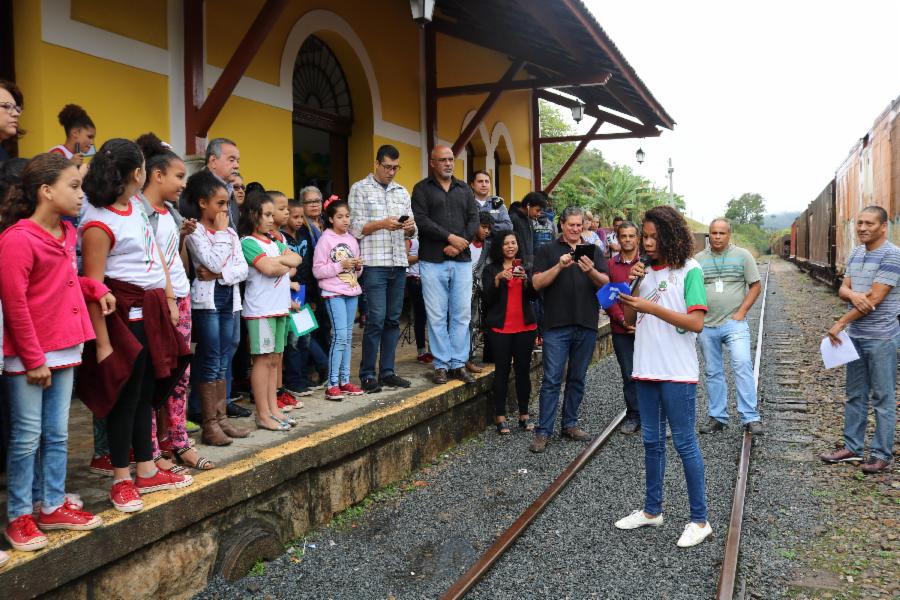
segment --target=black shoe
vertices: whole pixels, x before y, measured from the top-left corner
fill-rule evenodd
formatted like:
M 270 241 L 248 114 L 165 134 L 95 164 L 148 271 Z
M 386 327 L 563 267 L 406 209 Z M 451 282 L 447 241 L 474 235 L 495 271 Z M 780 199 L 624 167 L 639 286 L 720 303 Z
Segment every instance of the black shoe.
M 716 432 L 721 431 L 727 429 L 727 425 L 712 417 L 709 417 L 707 422 L 701 425 L 699 429 L 700 433 L 704 434 Z
M 751 435 L 755 436 L 759 436 L 764 435 L 764 429 L 762 425 L 761 421 L 754 421 L 749 423 L 745 425 L 746 430 L 750 432 Z
M 640 428 L 640 422 L 636 420 L 630 420 L 630 419 L 623 422 L 619 429 L 620 433 L 626 435 L 630 435 L 636 433 Z
M 433 374 L 433 382 L 438 385 L 446 384 L 448 381 L 448 374 L 446 369 L 436 368 Z
M 411 386 L 411 382 L 393 373 L 388 375 L 384 376 L 379 379 L 379 383 L 384 386 L 388 387 L 401 388 L 408 388 Z
M 473 376 L 465 369 L 465 366 L 460 368 L 452 369 L 448 371 L 448 375 L 453 378 L 460 380 L 466 383 L 473 383 L 475 380 Z
M 361 386 L 364 392 L 371 394 L 382 392 L 382 388 L 374 377 L 367 377 L 362 380 L 362 385 Z
M 229 418 L 243 418 L 250 417 L 253 413 L 245 408 L 237 404 L 233 403 L 228 403 L 226 409 L 226 413 Z

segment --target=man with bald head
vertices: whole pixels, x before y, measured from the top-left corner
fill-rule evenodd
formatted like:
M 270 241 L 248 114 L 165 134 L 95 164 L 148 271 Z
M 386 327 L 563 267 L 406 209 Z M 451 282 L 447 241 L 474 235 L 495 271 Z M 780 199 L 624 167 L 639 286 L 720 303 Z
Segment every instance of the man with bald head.
M 704 358 L 707 394 L 709 399 L 709 418 L 700 428 L 700 433 L 712 433 L 726 428 L 729 420 L 728 412 L 727 389 L 723 359 L 723 348 L 728 348 L 736 386 L 736 405 L 743 425 L 754 435 L 760 435 L 763 431 L 757 407 L 757 399 L 747 314 L 759 296 L 761 289 L 760 278 L 755 259 L 748 251 L 731 243 L 731 222 L 724 218 L 716 218 L 709 225 L 709 247 L 695 255 L 703 270 L 708 309 L 704 321 L 704 329 L 697 338 Z
M 455 160 L 451 147 L 438 145 L 430 152 L 430 176 L 415 185 L 412 195 L 412 209 L 419 235 L 419 266 L 423 294 L 426 306 L 430 348 L 434 359 L 434 383 L 446 384 L 448 376 L 467 382 L 475 381 L 464 367 L 469 357 L 469 325 L 471 314 L 472 272 L 469 245 L 479 226 L 479 208 L 471 188 L 453 175 Z

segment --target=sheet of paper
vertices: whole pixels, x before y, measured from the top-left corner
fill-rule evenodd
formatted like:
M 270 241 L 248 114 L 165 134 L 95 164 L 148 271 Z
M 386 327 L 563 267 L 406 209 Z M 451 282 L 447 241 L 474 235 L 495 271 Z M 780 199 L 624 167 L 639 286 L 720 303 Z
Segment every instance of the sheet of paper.
M 838 337 L 842 343 L 838 346 L 834 346 L 827 336 L 823 339 L 820 345 L 820 350 L 823 360 L 826 369 L 837 367 L 858 359 L 859 356 L 855 348 L 848 335 L 845 331 L 841 331 Z
M 313 330 L 317 329 L 318 325 L 310 306 L 306 305 L 298 312 L 291 313 L 291 317 L 300 335 L 304 335 Z

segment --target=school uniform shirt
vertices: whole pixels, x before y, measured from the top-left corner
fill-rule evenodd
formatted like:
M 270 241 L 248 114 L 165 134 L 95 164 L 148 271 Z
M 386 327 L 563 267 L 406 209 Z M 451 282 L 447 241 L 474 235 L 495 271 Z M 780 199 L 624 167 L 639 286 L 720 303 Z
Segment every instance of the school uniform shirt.
M 648 313 L 637 313 L 632 379 L 638 380 L 689 383 L 697 383 L 699 379 L 699 367 L 695 344 L 697 334 L 676 327 Z M 698 310 L 707 311 L 707 303 L 702 269 L 697 261 L 691 258 L 687 260 L 685 266 L 679 269 L 652 266 L 647 272 L 640 284 L 639 291 L 641 297 L 673 311 L 686 314 Z
M 208 230 L 204 225 L 198 224 L 194 232 L 186 238 L 186 242 L 193 266 L 197 269 L 202 266 L 211 272 L 220 274 L 220 278 L 216 280 L 204 281 L 196 277 L 191 286 L 191 301 L 192 309 L 215 310 L 214 292 L 216 283 L 233 287 L 232 294 L 233 298 L 232 311 L 236 312 L 242 309 L 240 290 L 238 284 L 246 280 L 248 275 L 248 265 L 244 257 L 240 239 L 236 232 L 230 227 L 223 231 Z
M 174 294 L 178 298 L 187 297 L 190 291 L 190 284 L 180 254 L 180 230 L 171 212 L 166 208 L 158 208 L 154 206 L 153 210 L 158 214 L 157 226 L 155 236 L 164 256 L 169 272 L 170 279 Z
M 57 145 L 50 149 L 47 153 L 52 153 L 59 154 L 70 160 L 74 157 L 74 153 L 69 150 L 65 145 Z
M 100 228 L 109 238 L 112 245 L 106 260 L 105 272 L 106 277 L 135 285 L 147 290 L 166 287 L 166 277 L 160 258 L 159 249 L 150 223 L 138 199 L 131 198 L 127 209 L 123 210 L 110 206 L 99 208 L 89 204 L 85 211 L 79 229 L 79 242 L 81 242 L 84 232 L 91 228 Z M 141 320 L 143 315 L 141 307 L 132 307 L 129 313 L 129 321 Z
M 275 277 L 265 275 L 255 267 L 258 261 L 267 257 L 276 258 L 284 254 L 287 248 L 284 244 L 259 235 L 255 234 L 240 239 L 244 258 L 250 267 L 245 288 L 242 317 L 246 319 L 255 319 L 284 316 L 289 314 L 291 300 L 290 295 L 290 280 L 287 274 L 280 275 Z

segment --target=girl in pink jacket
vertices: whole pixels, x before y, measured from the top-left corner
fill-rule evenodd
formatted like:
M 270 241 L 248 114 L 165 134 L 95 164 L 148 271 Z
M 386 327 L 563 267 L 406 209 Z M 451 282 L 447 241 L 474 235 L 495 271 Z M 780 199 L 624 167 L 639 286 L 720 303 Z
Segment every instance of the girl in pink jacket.
M 321 295 L 332 324 L 329 358 L 329 382 L 325 396 L 327 400 L 341 401 L 345 395 L 363 395 L 363 390 L 350 382 L 350 370 L 352 329 L 357 308 L 358 297 L 362 291 L 358 278 L 362 271 L 362 261 L 357 240 L 349 232 L 350 216 L 348 203 L 333 196 L 325 204 L 325 214 L 326 228 L 316 246 L 313 261 L 313 274 L 319 281 Z
M 21 184 L 11 189 L 0 210 L 0 256 L 4 257 L 0 276 L 0 296 L 4 309 L 3 351 L 11 421 L 8 473 L 8 521 L 5 536 L 16 550 L 30 551 L 45 547 L 49 541 L 42 530 L 62 529 L 86 530 L 98 527 L 102 519 L 84 511 L 77 497 L 65 495 L 67 433 L 74 369 L 81 361 L 83 343 L 96 337 L 85 301 L 99 303 L 103 315 L 111 313 L 116 302 L 104 284 L 77 275 L 75 251 L 76 231 L 60 216 L 78 216 L 83 197 L 80 173 L 72 162 L 58 154 L 45 154 L 33 158 L 24 169 Z M 39 451 L 41 458 L 38 476 L 44 483 L 35 487 L 35 463 Z M 34 503 L 41 505 L 37 520 L 32 516 Z M 40 489 L 41 496 L 33 496 L 33 488 Z

